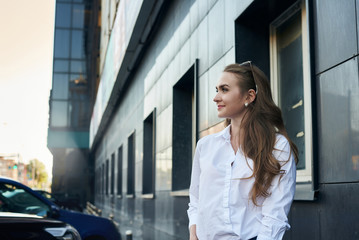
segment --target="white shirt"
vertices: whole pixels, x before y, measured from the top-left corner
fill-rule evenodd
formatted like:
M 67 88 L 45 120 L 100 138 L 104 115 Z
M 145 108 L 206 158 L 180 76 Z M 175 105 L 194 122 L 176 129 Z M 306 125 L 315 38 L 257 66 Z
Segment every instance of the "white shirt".
M 249 194 L 254 182 L 254 177 L 247 180 L 241 179 L 252 175 L 253 161 L 245 156 L 239 148 L 235 154 L 230 141 L 230 126 L 218 133 L 206 136 L 198 141 L 193 163 L 191 184 L 189 192 L 190 200 L 188 212 L 189 226 L 196 224 L 196 232 L 199 240 L 246 240 L 257 236 L 257 240 L 273 240 L 282 239 L 285 231 L 290 228 L 287 217 L 295 193 L 296 173 L 296 165 L 293 157 L 290 153 L 290 145 L 286 138 L 278 133 L 273 154 L 280 164 L 285 172 L 281 179 L 276 175 L 269 190 L 271 194 L 268 198 L 257 198 L 258 207 L 253 204 Z

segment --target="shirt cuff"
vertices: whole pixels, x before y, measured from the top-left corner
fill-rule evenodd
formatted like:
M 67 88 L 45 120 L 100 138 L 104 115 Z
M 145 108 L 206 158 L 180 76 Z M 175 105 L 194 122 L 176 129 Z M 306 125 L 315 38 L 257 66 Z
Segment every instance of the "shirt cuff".
M 197 214 L 192 214 L 189 218 L 189 223 L 188 227 L 189 229 L 192 225 L 196 225 L 197 223 Z
M 257 240 L 281 240 L 283 237 L 286 230 L 290 229 L 290 225 L 288 223 L 284 222 L 268 217 L 264 217 L 262 220 L 262 226 L 260 230 L 258 235 Z

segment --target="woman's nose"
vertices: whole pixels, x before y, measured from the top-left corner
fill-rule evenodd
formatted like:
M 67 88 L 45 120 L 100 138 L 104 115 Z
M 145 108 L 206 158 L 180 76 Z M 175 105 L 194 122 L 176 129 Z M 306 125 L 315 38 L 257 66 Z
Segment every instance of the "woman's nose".
M 219 102 L 220 101 L 219 98 L 218 93 L 217 93 L 214 98 L 213 101 L 215 102 Z

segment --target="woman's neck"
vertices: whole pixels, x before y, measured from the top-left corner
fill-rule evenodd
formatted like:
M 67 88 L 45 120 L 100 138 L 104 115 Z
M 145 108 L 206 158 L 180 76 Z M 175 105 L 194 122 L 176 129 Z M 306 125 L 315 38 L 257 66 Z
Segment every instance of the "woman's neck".
M 241 123 L 242 119 L 231 119 L 231 136 L 239 136 L 239 135 L 241 131 Z
M 231 127 L 230 131 L 231 135 L 231 144 L 233 148 L 234 151 L 236 152 L 238 148 L 239 148 L 242 141 L 241 135 L 242 131 L 241 126 L 241 121 L 239 121 L 235 119 L 231 119 Z

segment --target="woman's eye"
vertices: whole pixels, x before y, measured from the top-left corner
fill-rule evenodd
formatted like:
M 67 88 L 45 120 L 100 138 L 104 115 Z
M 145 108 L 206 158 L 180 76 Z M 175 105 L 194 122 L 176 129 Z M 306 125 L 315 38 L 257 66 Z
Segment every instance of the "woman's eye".
M 228 90 L 229 89 L 223 88 L 222 87 L 222 92 L 227 92 Z

